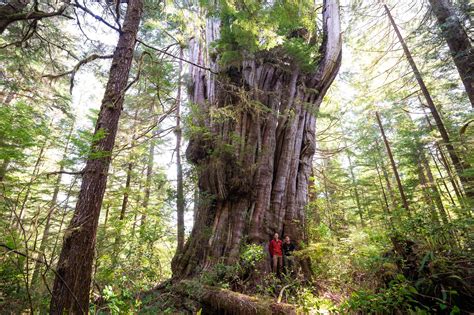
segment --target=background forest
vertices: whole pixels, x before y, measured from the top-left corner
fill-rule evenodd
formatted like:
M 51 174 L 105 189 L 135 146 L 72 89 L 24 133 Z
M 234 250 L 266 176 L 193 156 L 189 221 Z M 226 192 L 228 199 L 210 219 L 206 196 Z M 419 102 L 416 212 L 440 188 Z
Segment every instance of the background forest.
M 182 263 L 188 239 L 200 239 L 193 228 L 209 231 L 193 224 L 201 220 L 203 170 L 195 157 L 195 143 L 216 136 L 200 123 L 209 119 L 222 123 L 239 115 L 227 105 L 205 113 L 196 98 L 198 70 L 212 75 L 216 64 L 229 75 L 245 59 L 280 50 L 305 74 L 319 68 L 328 29 L 321 14 L 333 1 L 283 0 L 160 1 L 152 0 L 107 1 L 41 1 L 11 0 L 0 3 L 0 314 L 57 314 L 50 300 L 64 301 L 64 310 L 79 313 L 137 314 L 217 312 L 220 299 L 207 300 L 206 290 L 224 289 L 229 295 L 218 296 L 240 311 L 230 291 L 238 291 L 265 303 L 292 304 L 305 313 L 440 314 L 467 314 L 474 311 L 474 258 L 473 254 L 474 164 L 474 95 L 473 4 L 468 0 L 367 1 L 340 0 L 342 55 L 340 70 L 329 88 L 320 106 L 315 109 L 315 139 L 303 222 L 298 222 L 297 259 L 309 263 L 309 274 L 303 270 L 279 279 L 270 272 L 259 278 L 253 272 L 269 262 L 262 242 L 254 242 L 250 235 L 239 244 L 235 264 L 219 259 L 189 278 Z M 91 258 L 90 288 L 76 288 L 87 296 L 61 294 L 61 286 L 69 281 L 63 267 L 86 258 Z M 207 47 L 208 59 L 199 57 L 195 44 L 211 20 L 220 22 L 220 38 Z M 87 231 L 75 223 L 83 216 L 97 216 L 96 224 Z M 262 103 L 248 100 L 249 108 L 260 116 L 269 111 Z M 239 151 L 227 143 L 219 148 L 223 156 Z M 116 134 L 100 129 L 116 119 Z M 90 161 L 111 161 L 103 170 Z M 75 301 L 88 309 L 66 306 Z M 84 251 L 77 246 L 89 239 Z M 168 279 L 188 278 L 177 284 Z M 238 186 L 250 185 L 242 179 Z M 224 162 L 213 167 L 226 168 Z

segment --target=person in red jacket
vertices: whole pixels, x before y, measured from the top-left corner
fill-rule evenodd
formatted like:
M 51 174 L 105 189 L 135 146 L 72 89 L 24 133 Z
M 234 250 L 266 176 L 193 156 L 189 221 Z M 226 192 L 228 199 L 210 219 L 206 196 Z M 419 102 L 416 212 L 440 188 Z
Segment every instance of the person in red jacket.
M 269 247 L 270 254 L 272 258 L 272 270 L 279 275 L 281 270 L 283 261 L 282 258 L 283 255 L 282 250 L 282 242 L 279 238 L 279 234 L 275 232 L 273 238 L 270 242 Z

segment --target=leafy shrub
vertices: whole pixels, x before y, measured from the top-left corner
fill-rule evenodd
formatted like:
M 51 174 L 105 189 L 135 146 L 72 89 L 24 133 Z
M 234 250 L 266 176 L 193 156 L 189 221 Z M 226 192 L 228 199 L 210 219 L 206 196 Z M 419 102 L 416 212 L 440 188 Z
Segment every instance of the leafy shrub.
M 229 288 L 230 284 L 238 280 L 241 272 L 241 267 L 239 264 L 229 265 L 222 263 L 218 263 L 213 266 L 211 270 L 202 273 L 200 280 L 203 284 L 214 286 L 217 286 L 225 288 Z
M 244 246 L 243 250 L 240 256 L 241 262 L 244 266 L 249 266 L 254 267 L 257 263 L 261 261 L 265 258 L 266 254 L 264 249 L 263 246 L 255 244 L 249 244 Z
M 396 279 L 391 282 L 388 288 L 384 288 L 377 292 L 373 292 L 369 290 L 360 290 L 353 293 L 347 301 L 342 304 L 340 308 L 343 313 L 352 312 L 356 311 L 369 314 L 374 313 L 390 314 L 397 310 L 404 312 L 409 312 L 426 313 L 426 308 L 415 300 L 415 295 L 417 291 L 403 275 L 398 275 Z

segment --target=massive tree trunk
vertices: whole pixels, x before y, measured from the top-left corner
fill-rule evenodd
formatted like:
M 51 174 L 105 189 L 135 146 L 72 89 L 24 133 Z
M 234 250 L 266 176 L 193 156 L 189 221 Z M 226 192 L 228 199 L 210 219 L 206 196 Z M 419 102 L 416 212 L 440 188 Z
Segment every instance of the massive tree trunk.
M 234 66 L 220 71 L 218 76 L 197 67 L 192 67 L 191 72 L 192 83 L 190 97 L 192 102 L 198 105 L 203 117 L 198 123 L 206 132 L 192 136 L 186 152 L 187 158 L 197 166 L 198 175 L 199 197 L 193 230 L 184 248 L 175 256 L 172 263 L 173 274 L 177 278 L 189 277 L 212 265 L 218 261 L 230 264 L 238 261 L 241 245 L 248 243 L 262 244 L 267 242 L 274 232 L 289 234 L 297 242 L 304 240 L 305 205 L 307 201 L 307 185 L 311 173 L 312 159 L 315 149 L 315 117 L 323 98 L 339 69 L 341 57 L 341 42 L 338 0 L 324 0 L 323 23 L 324 39 L 320 48 L 321 56 L 316 70 L 312 73 L 305 73 L 289 58 L 281 57 L 279 49 L 257 53 L 255 57 L 241 62 L 240 66 Z M 206 56 L 206 47 L 194 45 L 191 51 L 191 58 L 195 63 L 208 66 L 215 72 L 219 71 L 215 62 Z M 209 20 L 205 40 L 208 44 L 219 35 L 219 23 L 215 20 Z M 217 113 L 230 109 L 233 114 L 227 119 L 215 119 Z
M 448 0 L 429 0 L 434 14 L 437 20 L 443 36 L 449 47 L 450 51 L 463 83 L 472 106 L 474 109 L 474 50 L 468 35 L 461 23 L 452 5 Z
M 66 312 L 73 314 L 87 313 L 89 305 L 89 296 L 96 235 L 100 211 L 105 191 L 112 150 L 114 146 L 118 123 L 124 100 L 124 95 L 133 58 L 135 42 L 143 9 L 143 0 L 129 0 L 123 26 L 114 54 L 107 84 L 95 131 L 95 141 L 92 146 L 93 155 L 89 157 L 85 167 L 80 191 L 73 218 L 68 229 L 65 234 L 64 241 L 57 268 L 50 308 L 51 314 L 62 314 Z

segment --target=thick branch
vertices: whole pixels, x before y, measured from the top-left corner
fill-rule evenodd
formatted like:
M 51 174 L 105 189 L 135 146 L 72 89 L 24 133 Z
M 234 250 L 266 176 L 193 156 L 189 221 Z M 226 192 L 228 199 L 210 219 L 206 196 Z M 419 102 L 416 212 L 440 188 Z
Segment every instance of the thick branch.
M 17 21 L 26 20 L 39 20 L 45 18 L 62 15 L 70 3 L 64 3 L 58 10 L 51 12 L 36 11 L 26 12 L 20 12 L 26 6 L 27 2 L 23 2 L 25 5 L 15 9 L 11 14 L 4 15 L 0 10 L 0 34 L 2 34 L 10 24 Z
M 320 66 L 312 79 L 313 86 L 319 82 L 332 82 L 331 77 L 336 73 L 339 66 L 340 66 L 340 62 L 342 47 L 342 42 L 340 21 L 339 4 L 339 0 L 324 0 L 323 19 L 323 26 L 324 40 L 322 46 L 322 50 L 324 57 L 322 58 Z

